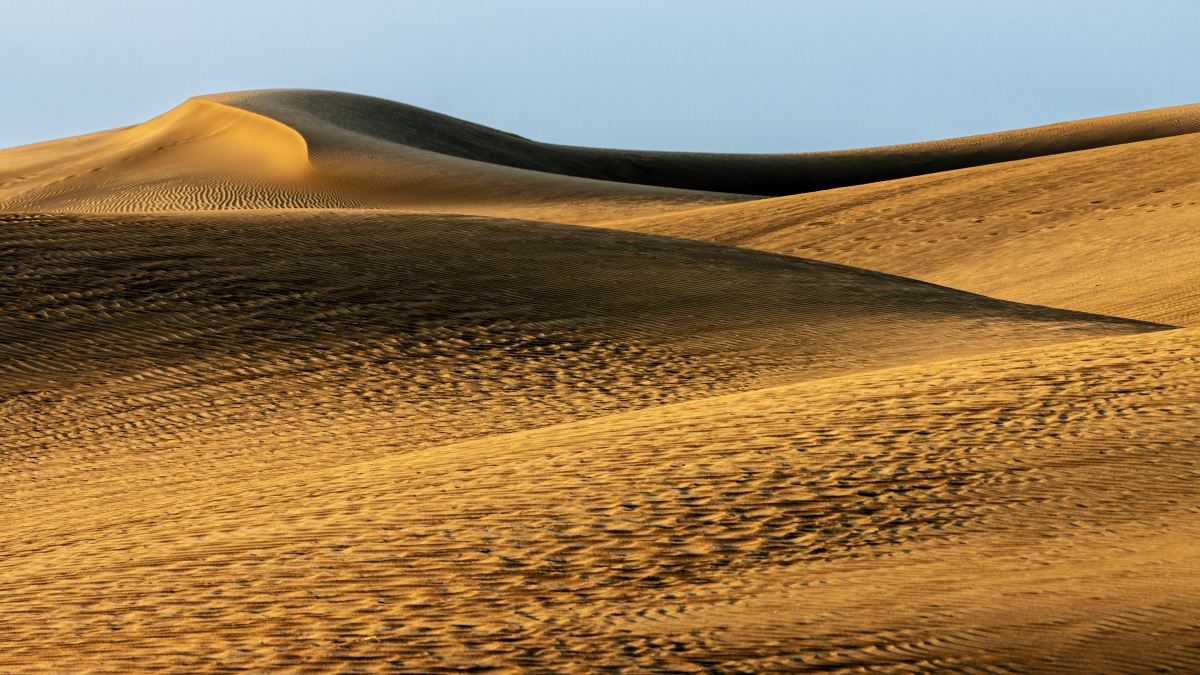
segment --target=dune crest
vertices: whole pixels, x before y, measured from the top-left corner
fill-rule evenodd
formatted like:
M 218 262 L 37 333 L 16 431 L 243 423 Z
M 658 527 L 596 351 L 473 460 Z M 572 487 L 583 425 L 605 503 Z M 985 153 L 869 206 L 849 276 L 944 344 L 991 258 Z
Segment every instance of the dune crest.
M 0 210 L 14 212 L 142 212 L 285 208 L 362 208 L 434 211 L 579 222 L 739 201 L 747 198 L 579 178 L 481 162 L 376 137 L 303 110 L 266 108 L 262 112 L 227 104 L 244 96 L 195 97 L 169 112 L 144 124 L 83 137 L 0 151 Z M 318 95 L 317 102 L 339 95 Z
M 0 152 L 0 210 L 35 212 L 107 212 L 200 210 L 239 208 L 366 208 L 420 210 L 587 224 L 741 202 L 769 195 L 803 193 L 1200 132 L 1200 106 L 1183 106 L 957 139 L 850 151 L 765 155 L 608 150 L 545 144 L 404 104 L 350 94 L 301 90 L 266 90 L 197 97 L 155 120 L 131 128 Z
M 542 143 L 405 104 L 353 94 L 298 90 L 270 90 L 230 93 L 206 98 L 276 119 L 295 128 L 310 138 L 319 136 L 331 127 L 363 137 L 476 161 L 575 177 L 690 190 L 761 195 L 793 194 L 1067 152 L 1200 132 L 1200 105 L 1182 106 L 939 141 L 843 151 L 764 155 L 595 149 Z
M 163 115 L 137 126 L 84 137 L 21 147 L 0 153 L 0 175 L 4 176 L 0 190 L 0 207 L 9 211 L 135 211 L 158 206 L 172 210 L 200 208 L 245 208 L 353 205 L 318 194 L 321 187 L 312 185 L 307 145 L 303 137 L 293 129 L 268 118 L 250 112 L 194 98 Z M 307 199 L 296 199 L 303 192 Z
M 137 141 L 144 146 L 155 145 L 154 151 L 167 150 L 173 144 L 191 144 L 189 160 L 206 161 L 214 166 L 235 168 L 249 175 L 266 176 L 279 179 L 303 179 L 310 171 L 308 146 L 304 137 L 294 129 L 269 117 L 199 98 L 189 100 L 172 110 L 137 127 Z

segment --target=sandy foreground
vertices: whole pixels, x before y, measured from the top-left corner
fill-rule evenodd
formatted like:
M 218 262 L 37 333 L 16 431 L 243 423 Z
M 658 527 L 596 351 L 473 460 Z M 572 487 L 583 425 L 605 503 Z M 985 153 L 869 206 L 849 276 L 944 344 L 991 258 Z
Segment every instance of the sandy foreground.
M 947 141 L 835 153 L 724 156 L 550 146 L 401 104 L 332 92 L 267 91 L 200 97 L 141 125 L 0 152 L 0 672 L 508 672 L 1143 673 L 1200 671 L 1200 242 L 1199 105 Z

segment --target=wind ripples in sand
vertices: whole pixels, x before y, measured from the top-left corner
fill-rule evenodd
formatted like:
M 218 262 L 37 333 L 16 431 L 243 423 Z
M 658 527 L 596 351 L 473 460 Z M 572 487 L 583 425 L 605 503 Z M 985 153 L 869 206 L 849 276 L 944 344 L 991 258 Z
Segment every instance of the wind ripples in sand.
M 1198 315 L 1191 169 L 1200 117 L 1192 106 L 932 143 L 833 153 L 752 156 L 598 150 L 547 145 L 396 103 L 326 92 L 275 91 L 200 97 L 142 125 L 0 152 L 0 672 L 525 672 L 1124 673 L 1196 671 L 1200 528 L 1200 341 L 1192 325 Z

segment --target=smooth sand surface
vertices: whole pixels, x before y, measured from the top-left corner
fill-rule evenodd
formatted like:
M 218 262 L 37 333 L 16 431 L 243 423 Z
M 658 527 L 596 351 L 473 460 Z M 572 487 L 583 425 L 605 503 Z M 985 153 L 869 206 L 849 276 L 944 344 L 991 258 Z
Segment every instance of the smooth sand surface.
M 1200 327 L 1200 302 L 1195 213 L 1193 106 L 915 146 L 808 155 L 726 156 L 596 150 L 545 145 L 399 104 L 328 92 L 277 91 L 201 97 L 143 125 L 0 152 L 0 672 L 769 672 L 1150 673 L 1200 670 L 1200 422 Z

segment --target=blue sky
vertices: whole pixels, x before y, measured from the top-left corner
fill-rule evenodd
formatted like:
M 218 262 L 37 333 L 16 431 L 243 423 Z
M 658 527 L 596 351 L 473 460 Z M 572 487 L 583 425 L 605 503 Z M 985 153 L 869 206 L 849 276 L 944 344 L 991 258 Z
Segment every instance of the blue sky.
M 544 141 L 605 147 L 732 152 L 789 152 L 857 147 L 942 138 L 1200 101 L 1200 3 L 1178 1 L 1026 0 L 736 0 L 490 0 L 342 0 L 335 2 L 251 0 L 65 2 L 6 0 L 0 5 L 4 31 L 0 76 L 5 95 L 0 114 L 0 148 L 138 123 L 167 110 L 193 95 L 254 88 L 293 87 L 351 91 L 410 103 Z

